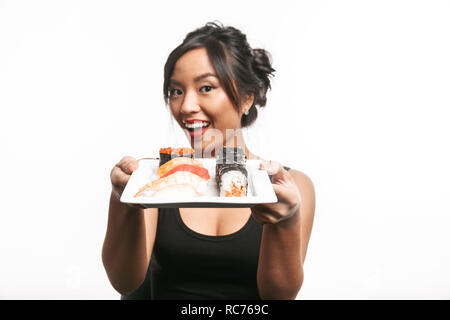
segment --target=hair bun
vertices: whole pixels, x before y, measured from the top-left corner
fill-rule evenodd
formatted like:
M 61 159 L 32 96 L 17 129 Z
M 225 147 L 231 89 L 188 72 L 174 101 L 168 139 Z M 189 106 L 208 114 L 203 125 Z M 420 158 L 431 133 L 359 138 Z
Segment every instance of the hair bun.
M 256 99 L 255 104 L 263 107 L 266 103 L 266 95 L 267 91 L 271 88 L 270 84 L 270 80 L 269 76 L 273 76 L 275 69 L 272 68 L 271 56 L 266 50 L 262 49 L 253 49 L 252 52 L 253 59 L 252 62 L 252 67 L 254 72 L 259 80 L 259 85 L 258 96 L 254 98 Z

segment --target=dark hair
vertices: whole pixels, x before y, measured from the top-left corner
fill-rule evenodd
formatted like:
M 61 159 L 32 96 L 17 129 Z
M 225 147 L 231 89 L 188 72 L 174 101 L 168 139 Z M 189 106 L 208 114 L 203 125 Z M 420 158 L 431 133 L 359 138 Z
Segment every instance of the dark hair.
M 256 119 L 258 114 L 256 106 L 264 107 L 266 103 L 266 92 L 271 88 L 269 76 L 273 76 L 274 70 L 271 65 L 271 58 L 268 52 L 263 49 L 252 49 L 247 41 L 246 35 L 239 30 L 231 26 L 225 27 L 219 22 L 209 22 L 204 26 L 188 33 L 182 43 L 171 52 L 166 62 L 164 69 L 164 83 L 163 87 L 165 103 L 169 104 L 169 83 L 176 63 L 179 58 L 188 51 L 199 48 L 204 48 L 206 49 L 211 62 L 224 89 L 234 106 L 239 110 L 243 98 L 249 95 L 253 95 L 254 99 L 248 115 L 243 115 L 240 126 L 245 127 L 251 125 Z

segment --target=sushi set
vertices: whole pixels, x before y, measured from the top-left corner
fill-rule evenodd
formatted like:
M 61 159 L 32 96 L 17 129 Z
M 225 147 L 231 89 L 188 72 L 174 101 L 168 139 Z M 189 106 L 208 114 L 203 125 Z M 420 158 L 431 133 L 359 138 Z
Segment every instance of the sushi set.
M 147 208 L 188 207 L 228 207 L 232 208 L 245 207 L 250 207 L 260 203 L 276 203 L 277 199 L 267 172 L 258 168 L 262 160 L 247 160 L 243 148 L 223 147 L 215 158 L 195 158 L 193 148 L 161 148 L 159 152 L 160 158 L 146 158 L 140 159 L 138 169 L 133 172 L 121 196 L 121 202 L 126 203 L 140 204 Z

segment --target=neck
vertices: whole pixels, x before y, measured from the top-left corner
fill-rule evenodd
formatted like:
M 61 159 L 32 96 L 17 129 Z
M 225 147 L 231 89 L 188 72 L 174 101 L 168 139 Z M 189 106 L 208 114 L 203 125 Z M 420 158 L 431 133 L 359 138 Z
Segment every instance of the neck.
M 239 130 L 237 135 L 234 136 L 227 140 L 225 146 L 235 147 L 242 148 L 244 151 L 246 155 L 246 159 L 249 160 L 256 160 L 260 159 L 262 160 L 263 159 L 259 157 L 251 152 L 246 145 L 241 130 Z
M 242 148 L 246 155 L 246 160 L 263 160 L 261 158 L 251 152 L 246 145 L 241 130 L 235 130 L 232 135 L 230 135 L 225 139 L 225 143 L 221 146 Z M 194 148 L 196 156 L 206 158 L 212 158 L 216 157 L 216 147 L 219 151 L 219 149 L 214 143 L 210 144 L 204 150 L 202 146 L 202 142 L 199 142 L 197 149 L 194 142 Z

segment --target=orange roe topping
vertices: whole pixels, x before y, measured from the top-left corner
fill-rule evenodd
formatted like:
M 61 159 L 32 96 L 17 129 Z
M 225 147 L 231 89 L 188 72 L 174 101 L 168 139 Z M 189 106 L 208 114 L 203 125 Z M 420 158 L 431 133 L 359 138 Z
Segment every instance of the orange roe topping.
M 170 147 L 166 148 L 160 148 L 159 152 L 165 154 L 171 154 L 172 152 L 172 148 Z
M 231 191 L 227 190 L 225 192 L 225 197 L 230 197 L 234 196 L 236 197 L 240 197 L 244 194 L 245 188 L 244 186 L 236 186 L 233 182 L 232 188 L 231 186 Z
M 187 154 L 193 154 L 194 152 L 195 151 L 191 148 L 186 147 L 178 148 L 174 148 L 169 147 L 165 148 L 160 148 L 159 152 L 165 154 L 174 154 L 178 155 Z
M 193 154 L 194 152 L 195 151 L 191 148 L 184 147 L 186 148 L 176 148 L 172 149 L 172 154 Z

